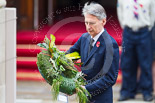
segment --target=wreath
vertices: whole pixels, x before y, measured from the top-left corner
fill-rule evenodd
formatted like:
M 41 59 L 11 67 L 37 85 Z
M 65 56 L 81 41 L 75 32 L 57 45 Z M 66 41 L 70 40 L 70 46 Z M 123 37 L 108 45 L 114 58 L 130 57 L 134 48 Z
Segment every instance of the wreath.
M 50 37 L 51 40 L 50 40 L 45 36 L 43 43 L 36 44 L 39 46 L 45 48 L 38 54 L 37 55 L 37 63 L 38 69 L 45 81 L 51 85 L 52 89 L 51 88 L 52 94 L 55 100 L 57 99 L 59 92 L 61 92 L 67 95 L 70 95 L 77 94 L 78 98 L 80 103 L 86 103 L 88 100 L 87 95 L 90 96 L 89 92 L 85 89 L 81 87 L 81 85 L 85 85 L 86 82 L 84 78 L 84 74 L 83 73 L 78 71 L 74 66 L 74 64 L 80 65 L 78 63 L 74 62 L 75 59 L 79 59 L 80 57 L 78 53 L 76 52 L 75 52 L 68 54 L 65 55 L 65 52 L 58 49 L 55 44 L 55 36 L 51 34 Z

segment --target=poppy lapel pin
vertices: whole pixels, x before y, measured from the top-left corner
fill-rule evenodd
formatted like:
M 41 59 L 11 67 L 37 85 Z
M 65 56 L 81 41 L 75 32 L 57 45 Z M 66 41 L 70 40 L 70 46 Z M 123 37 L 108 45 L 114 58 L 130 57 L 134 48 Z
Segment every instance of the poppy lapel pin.
M 99 41 L 96 43 L 96 47 L 99 47 L 100 46 L 100 42 Z

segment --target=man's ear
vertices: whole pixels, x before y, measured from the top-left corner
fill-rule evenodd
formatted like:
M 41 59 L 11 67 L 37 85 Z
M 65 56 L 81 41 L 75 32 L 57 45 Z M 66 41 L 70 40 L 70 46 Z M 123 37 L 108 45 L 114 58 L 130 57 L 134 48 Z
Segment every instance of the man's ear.
M 104 18 L 103 21 L 103 27 L 106 23 L 106 18 Z

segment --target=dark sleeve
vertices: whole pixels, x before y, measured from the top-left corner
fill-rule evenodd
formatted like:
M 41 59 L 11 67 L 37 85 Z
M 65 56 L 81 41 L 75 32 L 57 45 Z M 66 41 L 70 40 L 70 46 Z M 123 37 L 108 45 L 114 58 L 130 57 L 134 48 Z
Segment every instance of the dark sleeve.
M 80 48 L 81 44 L 81 41 L 82 37 L 80 37 L 76 43 L 66 52 L 66 54 L 71 53 L 76 51 L 77 52 L 80 54 L 80 50 L 81 46 Z
M 87 90 L 88 90 L 90 94 L 92 94 L 96 92 L 100 93 L 100 92 L 105 90 L 109 88 L 110 87 L 112 87 L 115 83 L 117 79 L 119 67 L 119 49 L 117 43 L 113 43 L 113 55 L 110 56 L 113 56 L 112 63 L 109 70 L 108 70 L 106 74 L 102 76 L 94 82 L 92 83 L 90 83 L 85 86 Z

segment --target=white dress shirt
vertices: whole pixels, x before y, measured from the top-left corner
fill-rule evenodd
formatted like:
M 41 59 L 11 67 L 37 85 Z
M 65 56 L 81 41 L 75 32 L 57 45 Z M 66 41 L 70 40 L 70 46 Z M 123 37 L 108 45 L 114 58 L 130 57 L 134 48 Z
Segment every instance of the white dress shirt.
M 93 47 L 100 36 L 104 31 L 104 27 L 102 30 L 102 31 L 93 38 L 94 39 L 94 43 L 93 41 L 92 45 Z M 91 37 L 92 39 L 92 36 Z
M 118 0 L 117 7 L 117 13 L 120 24 L 123 29 L 126 26 L 131 27 L 133 31 L 137 31 L 138 29 L 143 27 L 148 26 L 150 30 L 153 26 L 153 24 L 155 20 L 155 0 Z

